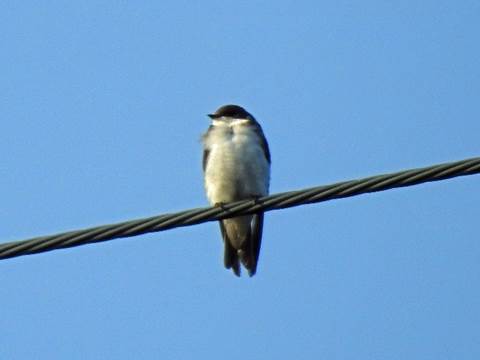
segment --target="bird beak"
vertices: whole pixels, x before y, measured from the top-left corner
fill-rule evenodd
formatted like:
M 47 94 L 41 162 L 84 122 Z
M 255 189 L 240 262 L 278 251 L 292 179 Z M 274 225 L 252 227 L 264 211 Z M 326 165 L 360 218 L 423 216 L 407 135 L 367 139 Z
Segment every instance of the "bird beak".
M 206 115 L 212 119 L 213 119 L 217 116 L 214 114 L 208 114 Z

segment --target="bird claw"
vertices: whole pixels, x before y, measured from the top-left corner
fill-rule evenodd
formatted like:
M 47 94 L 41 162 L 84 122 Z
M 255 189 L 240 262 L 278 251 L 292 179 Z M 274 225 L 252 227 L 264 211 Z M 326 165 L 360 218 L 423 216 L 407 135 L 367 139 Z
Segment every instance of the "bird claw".
M 221 202 L 218 202 L 213 205 L 216 207 L 220 207 L 220 208 L 225 211 L 229 210 L 225 207 L 225 203 Z
M 259 199 L 263 196 L 258 195 L 254 195 L 252 199 L 255 205 L 259 205 L 260 203 Z

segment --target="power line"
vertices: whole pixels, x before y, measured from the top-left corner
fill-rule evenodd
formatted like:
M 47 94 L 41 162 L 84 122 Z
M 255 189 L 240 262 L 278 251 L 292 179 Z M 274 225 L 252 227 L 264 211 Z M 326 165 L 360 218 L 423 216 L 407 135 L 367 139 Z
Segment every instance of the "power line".
M 166 214 L 114 224 L 107 225 L 48 236 L 38 237 L 26 240 L 0 244 L 0 259 L 4 259 L 82 245 L 166 230 L 177 227 L 186 226 L 262 211 L 269 211 L 353 196 L 395 188 L 416 185 L 422 183 L 442 180 L 460 176 L 472 175 L 480 173 L 480 157 L 476 157 L 459 161 L 364 178 L 356 180 L 347 181 L 295 191 L 275 194 L 254 200 L 247 200 L 226 204 L 220 207 L 211 207 L 188 210 L 171 214 Z

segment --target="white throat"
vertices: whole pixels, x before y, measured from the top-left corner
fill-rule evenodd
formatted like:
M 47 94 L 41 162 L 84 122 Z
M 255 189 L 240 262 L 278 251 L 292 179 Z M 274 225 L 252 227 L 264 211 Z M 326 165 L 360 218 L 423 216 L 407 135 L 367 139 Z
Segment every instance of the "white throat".
M 236 119 L 234 118 L 229 121 L 228 121 L 213 119 L 212 124 L 214 126 L 234 126 L 246 124 L 250 123 L 250 120 L 248 119 Z

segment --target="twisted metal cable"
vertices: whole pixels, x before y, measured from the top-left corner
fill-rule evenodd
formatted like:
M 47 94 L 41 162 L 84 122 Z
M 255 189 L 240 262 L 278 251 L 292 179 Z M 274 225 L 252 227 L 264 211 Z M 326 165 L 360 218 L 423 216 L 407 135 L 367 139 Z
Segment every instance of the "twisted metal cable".
M 123 222 L 48 236 L 38 237 L 27 240 L 0 244 L 0 259 L 4 259 L 31 254 L 121 238 L 159 231 L 237 216 L 255 213 L 259 211 L 269 211 L 353 196 L 361 194 L 382 191 L 394 188 L 410 186 L 422 183 L 442 180 L 455 177 L 476 174 L 480 173 L 480 157 L 459 161 L 370 177 L 300 190 L 276 194 L 253 200 L 247 200 L 226 204 L 219 207 L 206 207 Z

